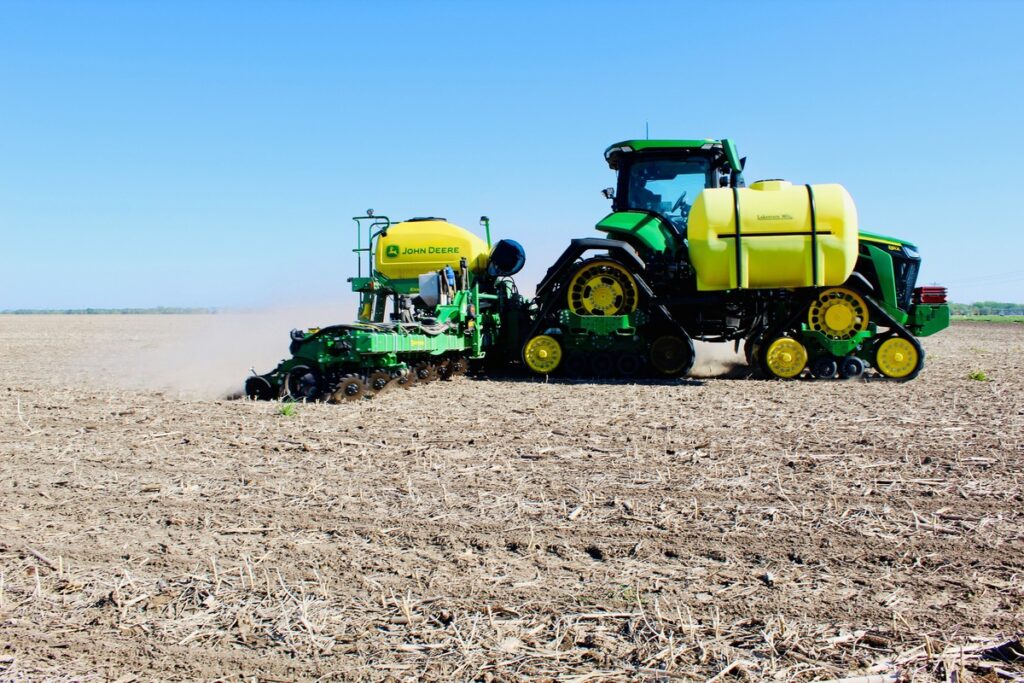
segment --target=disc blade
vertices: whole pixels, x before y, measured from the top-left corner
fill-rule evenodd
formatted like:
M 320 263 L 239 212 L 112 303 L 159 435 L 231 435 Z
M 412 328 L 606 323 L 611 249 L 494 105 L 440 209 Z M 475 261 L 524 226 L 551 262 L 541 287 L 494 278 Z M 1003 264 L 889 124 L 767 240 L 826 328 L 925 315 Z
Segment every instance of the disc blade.
M 369 390 L 374 394 L 379 394 L 384 392 L 390 387 L 392 380 L 390 373 L 383 371 L 375 371 L 369 375 L 368 380 Z
M 347 376 L 342 379 L 337 388 L 332 395 L 332 399 L 336 402 L 358 400 L 366 396 L 369 391 L 369 386 L 361 377 L 355 376 Z

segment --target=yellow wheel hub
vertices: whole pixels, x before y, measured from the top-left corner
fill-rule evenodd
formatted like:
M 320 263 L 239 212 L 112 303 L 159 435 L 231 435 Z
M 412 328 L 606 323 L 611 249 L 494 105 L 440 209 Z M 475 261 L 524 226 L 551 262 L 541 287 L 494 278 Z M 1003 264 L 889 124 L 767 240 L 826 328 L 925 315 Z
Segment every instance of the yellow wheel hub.
M 604 260 L 594 260 L 584 264 L 571 280 L 568 289 L 568 304 L 571 311 L 578 315 L 622 315 L 630 313 L 636 309 L 638 298 L 638 288 L 632 275 L 621 264 Z
M 523 352 L 524 361 L 530 370 L 538 374 L 550 374 L 558 367 L 562 359 L 562 348 L 559 342 L 553 337 L 546 335 L 539 335 L 530 339 L 525 346 Z
M 908 377 L 917 369 L 920 359 L 918 351 L 912 343 L 903 337 L 892 337 L 879 344 L 876 353 L 876 367 L 885 376 L 898 379 Z
M 767 349 L 765 359 L 768 370 L 775 376 L 786 379 L 794 378 L 800 374 L 806 365 L 808 357 L 805 347 L 795 339 L 787 337 L 780 337 L 773 341 Z
M 857 293 L 845 288 L 832 288 L 822 292 L 810 306 L 808 313 L 808 322 L 810 329 L 820 332 L 830 339 L 839 340 L 846 340 L 867 329 L 869 319 L 867 306 L 862 297 Z

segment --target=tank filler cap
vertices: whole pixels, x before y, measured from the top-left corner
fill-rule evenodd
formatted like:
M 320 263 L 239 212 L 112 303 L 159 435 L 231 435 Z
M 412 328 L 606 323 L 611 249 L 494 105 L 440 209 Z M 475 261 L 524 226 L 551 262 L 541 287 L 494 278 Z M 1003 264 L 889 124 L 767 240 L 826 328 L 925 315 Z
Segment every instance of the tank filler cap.
M 758 180 L 750 185 L 750 189 L 764 191 L 776 191 L 786 189 L 793 186 L 791 182 L 781 179 L 766 179 L 762 180 Z

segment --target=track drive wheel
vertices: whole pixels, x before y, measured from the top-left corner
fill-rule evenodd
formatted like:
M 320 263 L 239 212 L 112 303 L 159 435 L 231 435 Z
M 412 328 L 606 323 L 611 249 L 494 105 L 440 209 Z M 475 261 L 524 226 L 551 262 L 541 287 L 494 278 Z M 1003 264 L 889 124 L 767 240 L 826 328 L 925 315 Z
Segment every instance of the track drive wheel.
M 799 376 L 807 364 L 808 356 L 806 349 L 800 342 L 791 337 L 778 337 L 769 344 L 764 352 L 764 368 L 770 376 L 782 379 L 792 379 Z
M 522 355 L 524 362 L 531 371 L 537 374 L 547 375 L 555 371 L 560 365 L 563 355 L 563 351 L 561 345 L 557 339 L 549 335 L 537 335 L 529 340 L 523 347 Z
M 636 309 L 639 298 L 639 291 L 635 278 L 622 264 L 609 259 L 592 259 L 581 263 L 569 281 L 567 298 L 570 311 L 581 316 L 588 315 L 605 316 L 629 314 Z
M 897 334 L 884 340 L 876 347 L 875 356 L 875 366 L 881 374 L 889 378 L 905 381 L 912 379 L 917 376 L 923 365 L 923 358 L 917 347 L 909 340 Z
M 867 329 L 869 320 L 867 304 L 859 294 L 847 288 L 838 287 L 823 290 L 810 305 L 808 311 L 808 323 L 811 330 L 819 332 L 832 340 L 846 340 Z
M 681 337 L 671 334 L 666 334 L 655 339 L 651 346 L 649 355 L 651 364 L 658 373 L 672 377 L 680 376 L 688 372 L 695 360 L 690 345 Z

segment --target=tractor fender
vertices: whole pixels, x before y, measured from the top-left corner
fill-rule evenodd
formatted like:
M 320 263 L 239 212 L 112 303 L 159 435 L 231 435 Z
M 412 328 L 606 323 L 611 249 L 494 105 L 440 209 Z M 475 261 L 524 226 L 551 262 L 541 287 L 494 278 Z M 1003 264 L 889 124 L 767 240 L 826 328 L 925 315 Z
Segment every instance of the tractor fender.
M 569 246 L 548 270 L 544 278 L 537 287 L 535 296 L 539 298 L 545 296 L 560 280 L 562 274 L 569 268 L 584 254 L 591 251 L 607 251 L 610 257 L 615 258 L 634 273 L 639 274 L 646 270 L 646 264 L 635 249 L 629 244 L 623 241 L 604 238 L 580 238 L 571 240 Z
M 549 318 L 563 303 L 562 293 L 557 289 L 563 282 L 580 257 L 590 251 L 606 251 L 610 259 L 614 259 L 631 271 L 641 295 L 652 301 L 655 297 L 653 290 L 643 278 L 647 265 L 632 246 L 624 241 L 601 238 L 582 238 L 571 240 L 570 245 L 548 271 L 543 281 L 538 285 L 535 300 L 542 302 L 534 323 L 523 338 L 522 344 L 551 324 Z M 668 316 L 667 310 L 661 305 L 658 310 Z
M 863 273 L 854 271 L 843 286 L 854 290 L 858 292 L 872 297 L 876 296 L 876 289 Z

